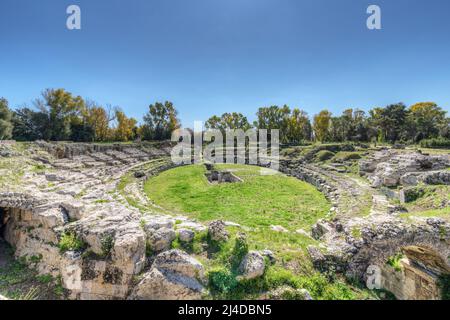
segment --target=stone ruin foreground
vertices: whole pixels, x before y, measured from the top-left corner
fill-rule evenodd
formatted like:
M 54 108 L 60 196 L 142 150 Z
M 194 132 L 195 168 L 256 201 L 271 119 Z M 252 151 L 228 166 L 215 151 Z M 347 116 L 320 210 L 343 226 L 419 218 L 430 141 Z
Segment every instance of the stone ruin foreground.
M 61 276 L 62 284 L 71 299 L 200 299 L 205 295 L 206 281 L 203 265 L 194 258 L 179 250 L 170 250 L 170 243 L 178 236 L 189 241 L 198 232 L 206 230 L 207 226 L 184 217 L 158 213 L 144 215 L 137 207 L 129 205 L 130 199 L 145 206 L 149 202 L 142 189 L 142 183 L 147 178 L 174 167 L 170 159 L 171 143 L 118 144 L 114 145 L 36 142 L 31 144 L 25 152 L 19 153 L 2 148 L 2 156 L 24 164 L 26 168 L 18 184 L 2 184 L 0 191 L 0 226 L 3 238 L 16 249 L 15 256 L 37 257 L 36 267 L 40 273 Z M 360 163 L 360 170 L 372 185 L 350 179 L 344 179 L 333 171 L 302 160 L 281 159 L 280 171 L 312 184 L 330 200 L 334 219 L 319 221 L 312 227 L 312 237 L 320 241 L 321 245 L 307 248 L 317 270 L 332 269 L 363 281 L 368 279 L 367 268 L 372 265 L 380 266 L 382 274 L 382 286 L 403 299 L 439 299 L 435 277 L 450 273 L 450 225 L 444 219 L 430 218 L 406 222 L 398 217 L 397 208 L 390 203 L 389 197 L 404 198 L 403 190 L 393 195 L 380 191 L 384 187 L 405 186 L 405 190 L 420 183 L 450 185 L 450 156 L 429 156 L 416 153 L 406 154 L 390 150 L 382 150 L 373 153 Z M 369 215 L 363 218 L 351 214 L 351 206 L 342 199 L 358 202 L 361 190 L 368 191 L 372 196 L 372 205 Z M 393 275 L 384 267 L 385 260 L 402 249 L 408 258 L 405 274 Z M 68 250 L 62 253 L 58 244 L 64 235 L 76 235 L 81 241 L 82 250 Z M 141 179 L 138 184 L 127 185 L 121 194 L 116 188 L 127 173 Z M 210 171 L 211 181 L 237 182 L 230 173 Z M 146 243 L 150 245 L 156 257 L 151 258 L 151 267 L 142 274 L 149 261 L 146 252 Z M 248 256 L 254 265 L 265 262 L 259 253 L 255 252 Z M 357 238 L 352 232 L 356 228 L 361 232 Z

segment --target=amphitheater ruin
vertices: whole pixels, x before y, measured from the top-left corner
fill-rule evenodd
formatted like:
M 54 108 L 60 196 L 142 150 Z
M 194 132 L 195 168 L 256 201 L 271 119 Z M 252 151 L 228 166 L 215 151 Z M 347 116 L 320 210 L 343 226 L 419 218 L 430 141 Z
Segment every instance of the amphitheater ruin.
M 207 279 L 203 263 L 191 255 L 170 245 L 177 237 L 187 242 L 192 240 L 197 232 L 208 231 L 212 238 L 227 239 L 226 227 L 234 221 L 214 221 L 209 224 L 161 210 L 155 213 L 143 189 L 146 180 L 174 167 L 170 159 L 171 142 L 151 143 L 116 144 L 46 143 L 38 141 L 19 148 L 15 143 L 1 146 L 1 159 L 7 159 L 12 166 L 0 169 L 3 176 L 0 191 L 0 237 L 15 249 L 15 258 L 28 257 L 39 274 L 49 274 L 60 279 L 68 299 L 201 299 L 208 296 Z M 316 269 L 325 272 L 332 270 L 365 284 L 371 275 L 369 266 L 378 267 L 380 289 L 391 292 L 399 299 L 442 299 L 438 279 L 450 273 L 450 225 L 447 217 L 420 216 L 404 218 L 405 209 L 402 204 L 423 185 L 450 185 L 450 154 L 429 155 L 412 150 L 397 150 L 390 148 L 367 148 L 363 158 L 357 161 L 361 177 L 345 174 L 345 163 L 338 162 L 319 164 L 312 161 L 309 154 L 300 156 L 284 155 L 280 161 L 280 172 L 313 185 L 325 195 L 331 206 L 330 218 L 317 221 L 307 233 L 315 244 L 308 246 L 307 253 Z M 241 263 L 243 278 L 251 279 L 263 275 L 267 255 L 271 256 L 270 247 L 264 252 L 250 251 Z M 209 171 L 209 181 L 240 182 L 231 172 Z M 396 272 L 385 261 L 402 251 L 401 272 Z M 354 214 L 363 201 L 371 203 L 365 215 Z M 64 251 L 60 248 L 64 239 L 71 243 Z M 447 196 L 447 202 L 440 204 L 441 208 L 450 207 L 450 201 Z M 124 177 L 132 177 L 132 183 L 124 183 Z

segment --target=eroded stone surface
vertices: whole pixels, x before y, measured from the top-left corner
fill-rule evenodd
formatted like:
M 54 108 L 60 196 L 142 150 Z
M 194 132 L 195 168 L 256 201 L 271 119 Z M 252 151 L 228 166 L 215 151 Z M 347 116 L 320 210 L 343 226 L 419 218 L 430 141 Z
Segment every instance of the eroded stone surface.
M 248 280 L 254 279 L 263 275 L 265 270 L 265 261 L 263 256 L 259 252 L 255 251 L 251 251 L 246 254 L 241 263 L 239 269 L 240 274 L 238 278 Z
M 168 159 L 171 146 L 162 144 L 157 146 L 121 145 L 58 144 L 40 142 L 30 148 L 29 159 L 44 167 L 44 172 L 26 172 L 19 187 L 3 188 L 0 192 L 0 206 L 4 211 L 1 224 L 5 227 L 5 239 L 16 247 L 16 256 L 39 256 L 38 271 L 56 276 L 61 275 L 63 287 L 70 291 L 70 297 L 76 299 L 104 299 L 127 298 L 131 292 L 132 299 L 200 299 L 205 292 L 204 271 L 200 263 L 182 251 L 168 250 L 177 233 L 181 242 L 191 242 L 196 232 L 208 230 L 211 240 L 224 241 L 230 239 L 225 227 L 235 222 L 214 221 L 209 227 L 181 216 L 174 216 L 155 206 L 158 213 L 152 212 L 152 205 L 142 192 L 142 180 L 127 186 L 122 194 L 117 192 L 117 186 L 125 174 L 142 177 L 149 177 L 173 166 Z M 449 172 L 443 169 L 449 166 L 448 156 L 429 156 L 416 153 L 406 155 L 398 150 L 382 150 L 373 153 L 368 160 L 360 161 L 360 169 L 372 183 L 373 188 L 366 182 L 342 176 L 341 165 L 320 166 L 302 161 L 280 161 L 280 171 L 312 184 L 331 201 L 331 209 L 327 218 L 312 226 L 312 236 L 320 241 L 319 247 L 309 247 L 308 251 L 316 267 L 322 271 L 332 270 L 365 280 L 368 265 L 384 265 L 389 256 L 407 248 L 408 260 L 423 263 L 427 270 L 437 274 L 449 272 L 449 225 L 442 219 L 415 219 L 412 224 L 398 218 L 388 199 L 388 194 L 377 187 L 402 185 L 406 187 L 414 187 L 419 184 L 448 184 Z M 252 279 L 264 275 L 265 259 L 272 260 L 274 254 L 251 251 L 240 265 L 241 279 Z M 81 247 L 62 252 L 59 247 L 62 236 L 68 234 L 73 235 L 82 243 Z M 364 216 L 357 216 L 356 211 L 364 200 L 372 205 Z M 151 265 L 147 265 L 153 260 L 146 256 L 146 252 L 159 253 Z M 292 232 L 280 226 L 272 226 L 275 231 Z M 144 205 L 144 209 L 131 206 L 132 201 Z M 298 235 L 309 236 L 305 230 L 297 230 Z M 143 278 L 136 286 L 136 275 Z M 8 157 L 20 156 L 11 152 Z M 288 294 L 303 294 L 296 291 Z
M 130 299 L 143 300 L 171 300 L 175 299 L 196 300 L 200 299 L 205 292 L 202 282 L 204 282 L 204 268 L 198 261 L 180 250 L 171 250 L 160 254 L 156 258 L 150 271 L 145 274 L 143 278 L 135 288 L 131 294 Z

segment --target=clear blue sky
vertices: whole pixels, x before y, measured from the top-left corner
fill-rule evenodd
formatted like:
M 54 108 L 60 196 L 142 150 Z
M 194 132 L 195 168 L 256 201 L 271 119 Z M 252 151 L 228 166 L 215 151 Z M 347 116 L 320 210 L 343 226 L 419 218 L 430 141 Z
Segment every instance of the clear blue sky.
M 302 108 L 312 115 L 325 107 L 335 113 L 349 107 L 369 108 L 401 101 L 409 105 L 415 102 L 433 100 L 448 111 L 450 104 L 450 1 L 442 0 L 241 0 L 0 0 L 0 96 L 5 96 L 13 107 L 31 103 L 44 88 L 62 88 L 104 104 L 119 105 L 129 114 L 140 120 L 151 102 L 162 100 L 173 101 L 185 126 L 192 126 L 192 121 L 228 111 L 241 111 L 252 120 L 258 107 L 276 104 Z M 82 31 L 66 30 L 66 7 L 71 4 L 80 5 L 82 12 Z M 371 3 L 381 6 L 383 30 L 371 31 L 366 28 L 366 9 Z

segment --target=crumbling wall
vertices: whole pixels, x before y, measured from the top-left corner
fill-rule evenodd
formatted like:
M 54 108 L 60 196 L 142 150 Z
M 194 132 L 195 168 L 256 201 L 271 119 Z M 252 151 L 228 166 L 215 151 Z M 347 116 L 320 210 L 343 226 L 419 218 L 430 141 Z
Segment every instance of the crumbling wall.
M 51 274 L 56 277 L 61 275 L 62 285 L 71 292 L 70 298 L 77 299 L 103 299 L 126 298 L 131 288 L 133 277 L 143 269 L 145 261 L 145 235 L 139 225 L 139 219 L 133 212 L 125 210 L 105 218 L 114 207 L 107 207 L 88 217 L 75 222 L 69 223 L 69 215 L 66 209 L 59 204 L 50 203 L 25 195 L 14 193 L 0 193 L 0 206 L 7 215 L 3 236 L 5 240 L 13 246 L 17 257 L 26 257 L 28 261 L 33 261 L 40 274 Z M 68 233 L 73 234 L 84 244 L 83 248 L 62 252 L 59 244 L 62 235 Z

